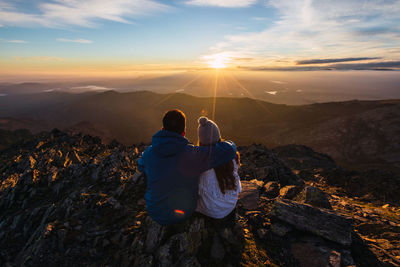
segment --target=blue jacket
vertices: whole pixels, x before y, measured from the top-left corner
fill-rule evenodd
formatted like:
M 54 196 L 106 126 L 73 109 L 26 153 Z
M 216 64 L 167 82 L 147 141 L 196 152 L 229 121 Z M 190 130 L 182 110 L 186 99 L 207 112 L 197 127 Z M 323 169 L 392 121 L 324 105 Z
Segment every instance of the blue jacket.
M 164 130 L 159 130 L 152 138 L 152 145 L 145 150 L 138 162 L 138 166 L 139 170 L 146 173 L 147 179 L 147 186 L 145 195 L 147 210 L 151 218 L 162 225 L 166 225 L 180 222 L 191 216 L 197 206 L 199 177 L 202 172 L 232 160 L 236 155 L 236 147 L 234 143 L 230 141 L 217 143 L 215 146 L 192 146 L 185 137 L 176 133 Z

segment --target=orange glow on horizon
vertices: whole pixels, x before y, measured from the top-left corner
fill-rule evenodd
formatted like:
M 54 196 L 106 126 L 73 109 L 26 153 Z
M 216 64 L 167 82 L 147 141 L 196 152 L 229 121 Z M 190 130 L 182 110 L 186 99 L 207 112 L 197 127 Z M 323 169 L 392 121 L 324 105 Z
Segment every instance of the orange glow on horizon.
M 231 58 L 225 54 L 223 53 L 219 53 L 221 54 L 216 54 L 208 56 L 206 56 L 203 58 L 207 61 L 206 62 L 210 68 L 218 69 L 227 68 L 227 63 L 231 61 Z

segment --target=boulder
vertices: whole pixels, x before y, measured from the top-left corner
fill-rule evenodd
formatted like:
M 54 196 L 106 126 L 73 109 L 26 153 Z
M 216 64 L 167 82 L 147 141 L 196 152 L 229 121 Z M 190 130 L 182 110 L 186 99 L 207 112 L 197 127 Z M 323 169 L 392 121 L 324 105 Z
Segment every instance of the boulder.
M 293 185 L 288 185 L 290 186 L 286 186 L 280 189 L 279 196 L 280 198 L 285 199 L 292 199 L 298 194 L 301 189 L 300 187 Z
M 311 186 L 306 186 L 294 199 L 294 200 L 308 204 L 309 204 L 316 207 L 328 209 L 332 210 L 331 204 L 330 203 L 325 193 L 321 190 L 315 187 Z
M 211 248 L 211 253 L 210 251 L 211 258 L 212 258 L 217 261 L 221 261 L 224 257 L 225 256 L 225 252 L 224 247 L 217 233 L 215 233 L 213 238 L 213 242 Z
M 128 147 L 121 144 L 105 145 L 100 139 L 87 136 L 66 134 L 56 130 L 51 133 L 41 133 L 29 141 L 18 144 L 0 153 L 0 266 L 17 266 L 123 266 L 295 266 L 306 263 L 310 255 L 314 256 L 311 266 L 318 262 L 333 266 L 341 265 L 378 266 L 378 262 L 366 243 L 353 232 L 351 247 L 348 246 L 348 225 L 330 211 L 286 200 L 280 200 L 274 204 L 274 200 L 268 199 L 267 194 L 273 197 L 280 193 L 283 198 L 293 198 L 303 187 L 293 185 L 298 178 L 274 153 L 262 146 L 239 147 L 242 156 L 241 178 L 243 187 L 234 216 L 218 220 L 195 214 L 179 225 L 160 226 L 149 218 L 144 197 L 146 186 L 146 176 L 137 172 L 137 159 L 145 148 L 144 144 Z M 350 211 L 361 216 L 365 213 L 374 220 L 380 215 L 355 207 Z M 382 225 L 393 229 L 399 224 L 381 219 L 373 227 L 382 229 Z M 365 237 L 372 232 L 369 227 L 357 225 L 357 231 Z M 396 246 L 394 229 L 390 233 L 391 248 Z M 395 206 L 391 204 L 388 208 L 378 208 L 391 213 Z M 332 197 L 336 207 L 341 197 Z M 387 240 L 376 245 L 385 244 L 382 249 L 389 248 Z M 279 191 L 280 185 L 292 185 Z M 314 238 L 316 242 L 311 242 L 306 238 Z
M 154 221 L 149 217 L 147 217 L 146 221 L 149 228 L 148 232 L 146 237 L 145 246 L 147 252 L 152 252 L 160 242 L 161 241 L 163 237 L 165 232 L 165 228 Z
M 242 164 L 241 168 L 239 169 L 239 173 L 241 177 L 245 177 L 246 174 L 250 174 L 252 177 L 258 177 L 256 178 L 265 182 L 272 181 L 276 181 L 283 185 L 303 185 L 304 181 L 295 174 L 293 173 L 291 169 L 284 164 L 276 155 L 273 151 L 269 150 L 265 147 L 261 145 L 252 145 L 247 148 L 241 147 L 240 152 L 242 156 L 241 158 Z
M 281 237 L 285 236 L 288 232 L 292 230 L 293 229 L 289 226 L 281 223 L 276 222 L 271 224 L 271 231 L 276 235 Z
M 343 264 L 348 263 L 342 259 L 342 254 L 336 249 L 332 248 L 325 242 L 320 238 L 313 236 L 306 236 L 291 244 L 291 252 L 293 256 L 297 261 L 301 267 L 318 266 L 324 267 L 327 266 L 333 267 L 348 266 Z
M 249 181 L 253 183 L 254 183 L 260 188 L 262 188 L 264 184 L 264 181 L 262 181 L 257 179 L 253 179 Z
M 274 198 L 278 196 L 280 192 L 280 185 L 276 182 L 272 181 L 270 182 L 269 182 L 264 185 L 265 191 L 266 196 L 269 198 Z
M 258 206 L 259 194 L 258 185 L 255 183 L 247 181 L 242 181 L 241 183 L 242 187 L 242 191 L 239 195 L 238 203 L 241 204 L 244 209 L 249 210 L 253 210 L 257 208 Z
M 324 238 L 335 242 L 348 247 L 352 242 L 352 226 L 349 220 L 334 213 L 319 209 L 310 205 L 298 203 L 290 200 L 279 199 L 275 201 L 274 205 L 271 211 L 271 216 L 287 223 L 299 230 L 309 232 Z

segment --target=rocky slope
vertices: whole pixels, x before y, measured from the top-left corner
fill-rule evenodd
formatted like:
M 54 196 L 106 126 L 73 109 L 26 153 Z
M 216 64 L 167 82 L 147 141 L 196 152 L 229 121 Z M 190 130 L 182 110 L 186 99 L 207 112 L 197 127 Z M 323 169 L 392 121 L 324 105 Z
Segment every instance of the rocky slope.
M 85 135 L 72 135 L 54 130 L 50 133 L 44 133 L 1 152 L 0 159 L 0 266 L 9 266 L 190 266 L 237 265 L 252 266 L 398 266 L 400 262 L 400 212 L 398 199 L 393 192 L 399 189 L 398 177 L 394 175 L 372 180 L 358 191 L 353 188 L 357 181 L 366 181 L 364 173 L 351 172 L 338 167 L 332 159 L 303 146 L 288 146 L 270 150 L 258 144 L 239 148 L 242 160 L 241 174 L 243 188 L 233 222 L 223 222 L 196 215 L 185 223 L 171 227 L 162 227 L 151 221 L 146 212 L 144 198 L 145 178 L 136 174 L 136 161 L 145 145 L 125 147 L 114 141 L 105 146 L 100 139 Z M 376 169 L 370 175 L 377 177 L 382 174 Z M 380 184 L 387 181 L 387 188 Z
M 328 154 L 337 160 L 344 162 L 351 166 L 360 167 L 359 170 L 372 165 L 379 167 L 385 166 L 388 169 L 392 169 L 400 171 L 400 105 L 394 105 L 390 106 L 384 106 L 371 110 L 364 111 L 357 114 L 349 114 L 321 122 L 308 128 L 304 127 L 285 132 L 271 137 L 283 144 L 303 144 L 311 147 L 321 152 Z
M 124 144 L 129 145 L 142 142 L 150 142 L 152 134 L 161 127 L 160 119 L 165 111 L 174 108 L 182 109 L 187 116 L 187 135 L 192 141 L 197 138 L 197 119 L 203 115 L 213 117 L 217 122 L 224 136 L 242 144 L 260 143 L 270 147 L 292 144 L 303 144 L 311 147 L 317 151 L 329 154 L 337 161 L 348 164 L 351 168 L 375 165 L 400 172 L 400 100 L 357 101 L 335 102 L 295 106 L 274 104 L 251 98 L 210 98 L 196 97 L 185 94 L 159 94 L 148 92 L 119 93 L 112 91 L 100 93 L 71 94 L 58 92 L 4 96 L 0 98 L 0 129 L 12 130 L 25 128 L 35 133 L 56 128 L 99 136 L 106 140 L 115 139 Z
M 29 131 L 24 129 L 20 129 L 12 131 L 9 131 L 0 129 L 0 151 L 10 146 L 15 143 L 20 142 L 24 140 L 32 137 L 32 135 Z

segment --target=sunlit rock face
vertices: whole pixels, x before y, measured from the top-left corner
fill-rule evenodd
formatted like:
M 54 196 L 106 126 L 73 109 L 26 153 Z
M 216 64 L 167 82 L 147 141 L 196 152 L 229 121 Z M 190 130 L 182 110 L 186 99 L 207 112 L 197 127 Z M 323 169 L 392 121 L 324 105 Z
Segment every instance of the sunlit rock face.
M 395 265 L 400 254 L 399 231 L 400 224 L 398 199 L 391 194 L 392 190 L 398 190 L 398 178 L 392 174 L 366 184 L 367 188 L 358 189 L 355 185 L 360 179 L 364 182 L 366 176 L 384 177 L 379 171 L 354 172 L 338 167 L 333 160 L 306 147 L 291 146 L 273 151 L 261 145 L 239 147 L 242 165 L 240 171 L 243 188 L 235 213 L 226 220 L 215 220 L 196 214 L 182 224 L 170 226 L 160 226 L 147 215 L 144 198 L 146 178 L 136 174 L 136 161 L 146 146 L 142 145 L 128 147 L 115 142 L 106 145 L 98 138 L 87 135 L 71 135 L 55 130 L 27 138 L 0 153 L 0 266 L 79 266 L 213 266 L 217 265 L 238 266 L 242 265 L 315 266 L 377 266 L 382 263 Z M 385 182 L 394 188 L 385 188 L 380 184 Z

